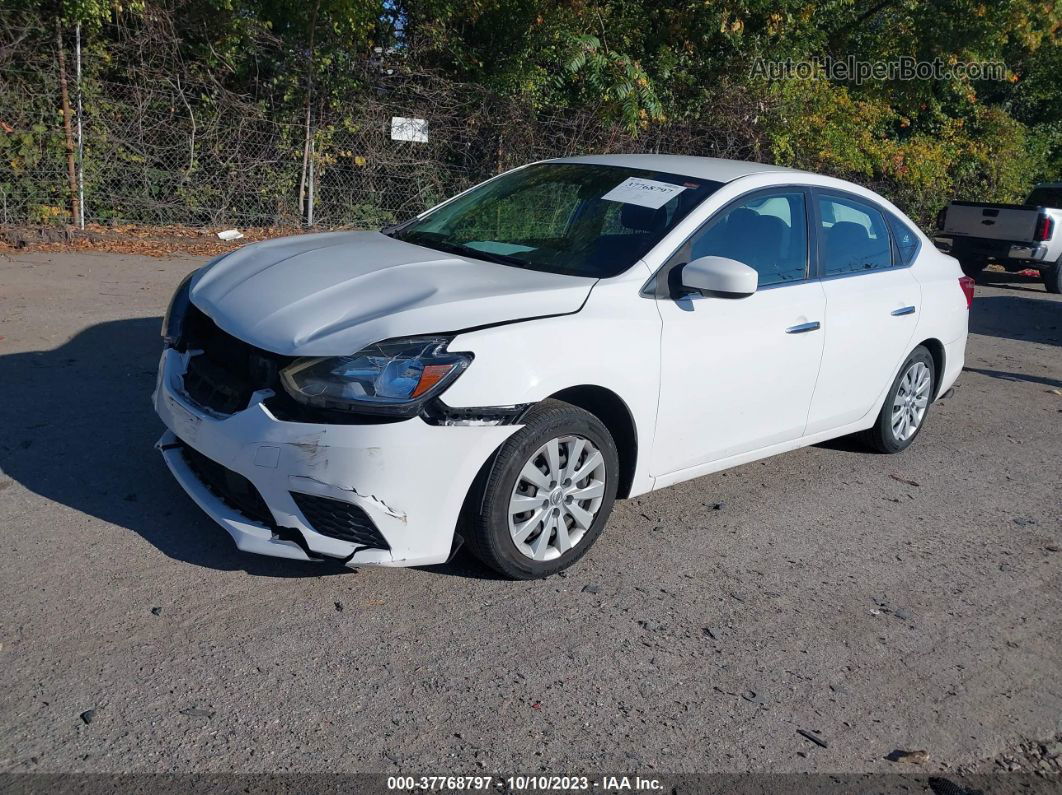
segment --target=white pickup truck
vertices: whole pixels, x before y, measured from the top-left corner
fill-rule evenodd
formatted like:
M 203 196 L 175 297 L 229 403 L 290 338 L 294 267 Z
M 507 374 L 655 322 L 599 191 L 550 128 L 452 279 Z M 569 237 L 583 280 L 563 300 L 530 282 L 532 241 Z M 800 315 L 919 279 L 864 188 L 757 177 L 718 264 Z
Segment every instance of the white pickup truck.
M 935 242 L 959 260 L 965 274 L 975 278 L 992 261 L 1013 272 L 1029 269 L 1039 270 L 1049 293 L 1062 293 L 1060 274 L 1062 267 L 1062 182 L 1036 185 L 1023 205 L 993 204 L 953 201 L 938 216 L 939 233 Z

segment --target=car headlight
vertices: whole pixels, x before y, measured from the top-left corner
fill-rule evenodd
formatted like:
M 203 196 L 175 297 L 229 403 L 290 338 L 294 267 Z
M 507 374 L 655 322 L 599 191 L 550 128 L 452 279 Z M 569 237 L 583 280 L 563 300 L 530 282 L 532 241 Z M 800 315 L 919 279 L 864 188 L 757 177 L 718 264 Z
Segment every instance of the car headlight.
M 164 316 L 161 330 L 164 346 L 168 348 L 176 346 L 180 339 L 184 321 L 190 304 L 190 284 L 193 277 L 198 271 L 193 271 L 182 280 L 172 298 Z
M 439 394 L 460 375 L 472 360 L 472 353 L 452 353 L 445 349 L 451 338 L 442 336 L 429 336 L 393 339 L 371 345 L 350 356 L 299 359 L 282 371 L 281 380 L 287 392 L 297 401 L 320 408 L 358 412 L 410 414 L 425 401 Z

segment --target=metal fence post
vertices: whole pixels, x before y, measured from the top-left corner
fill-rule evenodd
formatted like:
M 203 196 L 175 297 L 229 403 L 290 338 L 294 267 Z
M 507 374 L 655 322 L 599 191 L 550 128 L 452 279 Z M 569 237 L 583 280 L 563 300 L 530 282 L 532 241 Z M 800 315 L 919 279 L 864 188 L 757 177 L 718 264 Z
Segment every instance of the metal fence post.
M 309 227 L 314 226 L 315 192 L 315 140 L 311 136 L 309 144 L 308 183 L 307 206 L 307 217 L 306 222 Z
M 75 29 L 76 49 L 77 135 L 77 152 L 78 156 L 77 171 L 77 177 L 79 197 L 79 225 L 81 230 L 85 229 L 84 169 L 84 156 L 82 118 L 83 114 L 82 89 L 82 61 L 81 38 L 81 26 L 78 22 Z

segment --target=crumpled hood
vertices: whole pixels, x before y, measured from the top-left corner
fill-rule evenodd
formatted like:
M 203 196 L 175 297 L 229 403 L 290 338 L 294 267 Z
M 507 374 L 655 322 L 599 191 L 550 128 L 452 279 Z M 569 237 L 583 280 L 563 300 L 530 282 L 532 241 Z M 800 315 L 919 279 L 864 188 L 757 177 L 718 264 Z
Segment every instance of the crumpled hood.
M 255 346 L 278 354 L 298 356 L 328 356 L 352 354 L 366 345 L 393 337 L 456 331 L 490 324 L 579 311 L 596 279 L 552 274 L 462 257 L 395 240 L 377 232 L 337 232 L 276 239 L 248 245 L 229 254 L 197 275 L 191 286 L 191 301 L 227 332 Z

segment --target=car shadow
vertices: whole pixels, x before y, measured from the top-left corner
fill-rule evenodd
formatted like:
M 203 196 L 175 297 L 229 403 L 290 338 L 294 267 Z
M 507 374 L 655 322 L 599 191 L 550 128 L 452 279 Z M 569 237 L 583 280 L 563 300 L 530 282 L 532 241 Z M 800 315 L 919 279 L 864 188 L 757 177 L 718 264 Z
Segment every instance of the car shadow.
M 57 349 L 0 355 L 0 426 L 5 430 L 0 445 L 0 467 L 3 473 L 36 494 L 135 532 L 172 559 L 220 570 L 239 570 L 262 577 L 300 577 L 353 572 L 337 562 L 309 563 L 240 553 L 226 532 L 197 508 L 170 475 L 153 445 L 164 429 L 150 404 L 160 350 L 160 317 L 105 322 L 88 328 Z
M 1028 275 L 1024 272 L 1013 272 L 986 270 L 978 274 L 976 280 L 979 285 L 991 286 L 1000 289 L 1045 294 L 1045 290 L 1042 277 L 1038 275 L 1034 276 Z
M 505 577 L 479 561 L 467 548 L 463 547 L 446 563 L 429 566 L 416 567 L 418 570 L 437 575 L 457 577 L 463 579 L 470 579 L 494 581 L 510 581 L 510 578 Z
M 977 295 L 972 304 L 969 323 L 969 329 L 971 333 L 987 336 L 1053 345 L 1062 345 L 1062 303 L 1041 291 L 1042 299 L 1019 296 Z
M 880 454 L 860 439 L 858 434 L 850 434 L 845 436 L 829 439 L 813 445 L 818 448 L 830 450 L 836 452 L 841 452 L 855 454 L 862 456 Z
M 998 379 L 1019 382 L 1026 382 L 1039 384 L 1053 388 L 1062 388 L 1062 380 L 1039 376 L 1025 374 L 972 367 L 967 366 L 963 368 L 963 372 L 970 372 Z

